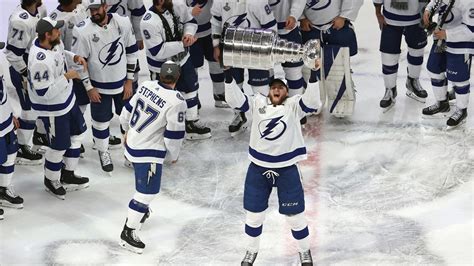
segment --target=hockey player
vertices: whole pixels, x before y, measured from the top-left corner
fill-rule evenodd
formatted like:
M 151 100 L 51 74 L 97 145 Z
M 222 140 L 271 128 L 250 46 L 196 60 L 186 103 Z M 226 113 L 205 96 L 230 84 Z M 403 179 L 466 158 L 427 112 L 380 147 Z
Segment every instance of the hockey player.
M 306 1 L 302 0 L 283 1 L 277 0 L 270 0 L 269 3 L 273 11 L 277 24 L 279 38 L 301 44 L 302 40 L 301 34 L 297 22 L 302 15 L 305 7 Z M 290 97 L 297 94 L 302 94 L 306 85 L 302 75 L 303 61 L 295 63 L 283 63 L 282 66 L 285 73 L 285 78 L 288 84 L 289 92 Z
M 384 111 L 389 110 L 395 102 L 395 98 L 397 95 L 397 82 L 398 64 L 401 52 L 400 48 L 402 35 L 404 35 L 408 48 L 407 60 L 408 64 L 408 76 L 406 82 L 406 95 L 420 102 L 425 102 L 428 94 L 422 87 L 419 80 L 423 59 L 424 48 L 427 44 L 427 38 L 426 34 L 420 26 L 420 12 L 424 5 L 421 1 L 397 0 L 373 0 L 376 15 L 381 31 L 381 36 L 380 49 L 382 56 L 382 70 L 384 77 L 385 93 L 380 103 L 380 107 L 385 109 Z
M 81 141 L 86 130 L 86 125 L 82 113 L 77 105 L 75 95 L 72 89 L 72 79 L 79 78 L 79 74 L 74 70 L 69 70 L 65 57 L 69 57 L 68 61 L 83 65 L 85 69 L 87 64 L 84 58 L 66 51 L 61 41 L 59 29 L 64 25 L 64 21 L 56 21 L 47 17 L 39 20 L 36 27 L 38 38 L 34 40 L 29 55 L 28 64 L 29 80 L 31 84 L 30 96 L 33 109 L 45 125 L 50 145 L 45 154 L 44 177 L 44 184 L 49 192 L 60 199 L 65 199 L 66 190 L 75 190 L 88 187 L 89 178 L 77 176 L 74 172 L 78 163 Z
M 186 75 L 181 75 L 176 86 L 178 91 L 182 92 L 187 103 L 188 109 L 186 113 L 186 139 L 203 139 L 211 137 L 211 130 L 199 121 L 197 92 L 199 87 L 197 75 L 189 55 L 189 48 L 195 41 L 195 37 L 197 26 L 196 20 L 192 16 L 190 10 L 186 5 L 184 0 L 170 1 L 172 0 L 153 0 L 153 5 L 150 9 L 144 16 L 141 23 L 141 28 L 145 43 L 148 66 L 150 71 L 152 80 L 158 79 L 161 69 L 161 65 L 166 61 L 170 59 L 175 62 L 180 64 L 182 73 L 186 73 Z
M 9 17 L 8 36 L 7 46 L 5 50 L 6 58 L 10 65 L 9 71 L 11 80 L 16 90 L 21 107 L 21 111 L 19 119 L 20 126 L 17 131 L 19 148 L 16 160 L 22 164 L 41 164 L 42 155 L 33 151 L 29 145 L 33 135 L 35 127 L 36 116 L 31 110 L 31 104 L 28 93 L 27 83 L 27 66 L 28 52 L 35 37 L 35 29 L 37 21 L 42 17 L 42 13 L 40 12 L 41 0 L 21 0 L 21 5 L 18 6 Z M 34 137 L 44 139 L 44 135 L 38 135 Z
M 275 18 L 267 0 L 249 0 L 235 1 L 215 0 L 211 10 L 212 17 L 211 20 L 213 39 L 214 55 L 216 61 L 221 62 L 221 54 L 220 41 L 224 28 L 229 25 L 237 27 L 245 27 L 269 29 L 277 31 L 277 24 Z M 248 69 L 249 77 L 248 83 L 252 88 L 255 94 L 260 93 L 267 96 L 269 80 L 271 79 L 269 70 L 262 70 Z M 247 119 L 244 112 L 236 112 L 234 117 L 229 127 L 229 132 L 234 135 L 244 129 Z M 240 68 L 231 68 L 226 70 L 226 83 L 231 82 L 232 78 L 243 91 L 244 73 L 244 69 Z
M 18 120 L 13 115 L 12 108 L 8 99 L 5 82 L 3 78 L 3 70 L 0 66 L 0 205 L 15 208 L 23 208 L 23 198 L 16 194 L 12 185 L 12 178 L 14 171 L 14 163 L 18 148 L 17 137 L 15 133 L 15 128 L 18 128 L 19 124 Z M 0 49 L 5 48 L 5 42 L 0 42 Z M 0 217 L 3 218 L 3 210 L 0 208 Z
M 129 19 L 116 14 L 107 14 L 107 5 L 105 0 L 89 0 L 88 7 L 91 17 L 77 25 L 73 31 L 73 36 L 78 38 L 72 46 L 72 51 L 88 60 L 89 68 L 88 73 L 82 73 L 82 79 L 91 103 L 92 129 L 95 145 L 98 151 L 101 165 L 104 172 L 113 172 L 113 165 L 109 151 L 109 129 L 110 121 L 113 117 L 112 103 L 115 107 L 115 113 L 119 115 L 125 101 L 131 97 L 133 93 L 132 85 L 136 66 L 138 49 Z
M 122 16 L 129 17 L 137 43 L 138 48 L 141 50 L 144 48 L 143 40 L 140 28 L 140 23 L 143 16 L 146 12 L 146 10 L 142 0 L 107 0 L 108 9 L 107 12 L 110 13 L 116 13 Z
M 285 216 L 292 230 L 292 234 L 298 243 L 301 261 L 302 265 L 312 265 L 312 259 L 310 249 L 309 233 L 306 219 L 304 215 L 304 194 L 297 163 L 306 159 L 306 150 L 301 130 L 300 119 L 313 112 L 321 106 L 320 100 L 319 89 L 316 84 L 310 84 L 304 94 L 288 97 L 289 91 L 288 87 L 281 79 L 274 79 L 270 84 L 268 96 L 257 94 L 253 96 L 248 96 L 235 86 L 226 86 L 226 95 L 229 105 L 244 112 L 251 110 L 253 117 L 250 136 L 249 155 L 250 163 L 245 181 L 244 198 L 244 208 L 246 212 L 245 232 L 248 240 L 247 251 L 241 265 L 253 265 L 259 249 L 259 242 L 269 198 L 273 187 L 278 187 L 279 212 Z
M 450 16 L 442 28 L 437 28 L 434 32 L 435 41 L 432 48 L 428 62 L 428 69 L 432 80 L 433 90 L 437 102 L 435 104 L 423 109 L 423 114 L 429 116 L 446 113 L 450 111 L 447 94 L 447 85 L 449 80 L 452 83 L 456 94 L 456 109 L 447 121 L 447 125 L 449 128 L 457 126 L 464 122 L 467 116 L 467 108 L 469 103 L 470 87 L 470 71 L 472 56 L 474 53 L 474 5 L 472 1 L 455 0 L 444 0 L 440 10 L 442 11 L 440 15 L 444 12 L 450 12 Z M 430 14 L 430 9 L 434 4 L 433 0 L 428 6 L 423 17 L 424 25 L 428 25 L 428 18 Z
M 192 16 L 196 19 L 198 26 L 197 32 L 196 34 L 197 40 L 190 48 L 190 54 L 193 64 L 196 69 L 203 66 L 204 62 L 204 57 L 207 61 L 209 66 L 209 72 L 213 87 L 213 95 L 215 103 L 215 107 L 220 108 L 227 108 L 229 107 L 225 101 L 224 90 L 224 80 L 225 78 L 223 70 L 218 62 L 214 59 L 211 32 L 211 8 L 214 0 L 186 0 L 187 5 L 192 8 Z
M 141 84 L 137 92 L 125 106 L 125 110 L 121 114 L 120 119 L 122 126 L 126 131 L 125 146 L 125 156 L 133 163 L 136 183 L 136 191 L 130 203 L 127 218 L 121 234 L 121 245 L 137 253 L 142 253 L 145 245 L 135 233 L 137 229 L 147 216 L 149 205 L 160 189 L 162 168 L 164 160 L 174 163 L 177 161 L 180 149 L 185 133 L 185 112 L 187 108 L 186 103 L 181 93 L 175 90 L 180 74 L 181 67 L 172 61 L 168 61 L 161 65 L 160 81 L 147 81 Z

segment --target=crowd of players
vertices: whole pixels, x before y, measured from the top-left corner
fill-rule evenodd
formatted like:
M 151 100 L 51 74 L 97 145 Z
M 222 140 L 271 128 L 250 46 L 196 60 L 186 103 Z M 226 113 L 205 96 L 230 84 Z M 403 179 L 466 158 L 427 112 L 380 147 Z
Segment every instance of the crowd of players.
M 3 206 L 23 208 L 23 200 L 14 190 L 11 182 L 15 164 L 41 164 L 44 156 L 44 183 L 48 192 L 64 200 L 66 192 L 88 187 L 90 180 L 75 173 L 83 147 L 82 142 L 87 123 L 92 126 L 93 139 L 103 171 L 112 173 L 114 166 L 108 149 L 122 146 L 120 137 L 110 135 L 109 125 L 115 114 L 127 113 L 121 121 L 123 135 L 133 127 L 139 138 L 148 138 L 143 132 L 159 119 L 165 121 L 160 130 L 163 154 L 151 149 L 144 150 L 125 145 L 127 165 L 133 166 L 138 181 L 138 172 L 161 174 L 161 164 L 172 154 L 172 162 L 178 158 L 172 147 L 180 146 L 182 139 L 197 140 L 211 137 L 211 129 L 200 121 L 197 70 L 207 60 L 216 108 L 235 108 L 235 114 L 229 125 L 230 135 L 246 129 L 249 104 L 247 95 L 236 95 L 238 104 L 225 101 L 230 87 L 243 89 L 245 69 L 220 66 L 222 30 L 229 25 L 275 30 L 280 38 L 301 44 L 313 38 L 325 44 L 349 47 L 351 57 L 357 54 L 357 39 L 352 22 L 356 19 L 364 0 L 335 0 L 331 1 L 305 0 L 282 1 L 278 0 L 154 0 L 148 11 L 141 0 L 58 0 L 58 7 L 47 14 L 41 0 L 22 0 L 10 16 L 5 55 L 10 65 L 9 75 L 21 106 L 21 113 L 15 118 L 7 96 L 5 81 L 0 82 L 0 202 Z M 474 4 L 468 0 L 448 1 L 373 0 L 376 18 L 381 30 L 380 48 L 385 91 L 379 106 L 386 111 L 395 104 L 397 93 L 397 77 L 402 35 L 408 45 L 406 95 L 420 102 L 425 102 L 428 94 L 419 81 L 428 34 L 433 33 L 434 39 L 427 65 L 436 102 L 422 110 L 422 115 L 447 117 L 447 126 L 455 127 L 466 121 L 470 88 L 470 67 L 474 46 Z M 319 70 L 306 68 L 302 62 L 282 64 L 286 82 L 273 78 L 273 71 L 248 69 L 248 82 L 255 95 L 271 95 L 268 104 L 272 105 L 274 97 L 301 95 L 320 79 Z M 134 219 L 133 226 L 129 221 L 124 228 L 128 241 L 137 244 L 133 230 L 149 216 L 148 206 L 157 189 L 138 191 L 130 203 L 129 219 Z M 244 260 L 250 266 L 255 259 L 258 246 L 254 240 L 260 235 L 264 216 L 250 207 L 244 206 L 247 211 L 246 234 L 254 241 Z M 292 234 L 301 244 L 301 261 L 309 263 L 310 257 L 306 222 L 294 217 L 304 211 L 290 208 L 285 214 L 296 227 Z M 145 49 L 147 67 L 152 81 L 158 81 L 158 88 L 176 89 L 179 94 L 155 94 L 150 83 L 139 85 L 138 75 L 139 69 L 138 52 Z M 284 166 L 265 165 L 265 160 L 277 160 L 252 149 L 252 139 L 250 156 L 254 164 L 276 171 Z M 172 113 L 177 115 L 178 122 L 160 117 L 161 110 L 153 107 L 165 108 L 171 102 L 176 103 Z M 260 137 L 271 141 L 280 138 L 267 136 L 279 122 L 271 118 L 267 120 L 269 132 L 260 132 Z M 303 113 L 315 113 L 315 108 L 305 106 L 303 99 L 299 104 Z M 439 14 L 440 25 L 436 28 L 430 23 L 435 12 Z M 90 105 L 91 121 L 86 122 L 83 116 Z M 451 114 L 449 101 L 455 99 L 456 110 Z M 137 167 L 137 163 L 154 163 L 152 172 L 150 165 Z M 303 154 L 294 154 L 288 166 L 297 163 L 293 159 Z M 167 76 L 162 71 L 164 66 L 170 71 Z M 305 115 L 301 115 L 301 123 L 305 123 Z M 448 93 L 449 82 L 454 89 Z M 283 88 L 288 92 L 277 92 Z

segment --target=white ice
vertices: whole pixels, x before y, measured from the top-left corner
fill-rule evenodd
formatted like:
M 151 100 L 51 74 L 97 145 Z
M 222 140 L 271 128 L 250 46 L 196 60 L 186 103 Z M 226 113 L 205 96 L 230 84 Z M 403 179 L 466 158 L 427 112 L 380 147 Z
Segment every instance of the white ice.
M 434 101 L 426 70 L 422 72 L 422 85 L 431 93 L 426 104 L 417 103 L 404 95 L 406 60 L 402 57 L 398 82 L 399 92 L 396 105 L 385 115 L 377 105 L 384 92 L 378 43 L 380 37 L 371 1 L 366 1 L 355 24 L 359 42 L 359 53 L 352 61 L 357 92 L 356 111 L 352 117 L 345 119 L 331 118 L 325 110 L 320 117 L 311 117 L 304 131 L 310 159 L 301 164 L 313 255 L 318 265 L 392 265 L 396 264 L 473 265 L 474 119 L 471 114 L 465 126 L 449 132 L 444 130 L 445 120 L 429 120 L 421 118 L 421 109 Z M 212 129 L 213 137 L 209 140 L 185 142 L 179 161 L 176 165 L 164 167 L 160 194 L 151 205 L 153 214 L 138 234 L 147 245 L 142 256 L 124 250 L 118 245 L 119 237 L 127 212 L 128 203 L 134 192 L 133 171 L 123 166 L 123 150 L 113 150 L 112 154 L 116 169 L 111 177 L 101 172 L 96 151 L 92 150 L 92 137 L 89 129 L 85 139 L 86 157 L 81 160 L 77 173 L 90 177 L 90 189 L 68 193 L 62 202 L 44 191 L 42 166 L 28 167 L 17 165 L 13 182 L 17 192 L 25 198 L 24 210 L 5 209 L 5 219 L 0 222 L 0 265 L 25 264 L 77 264 L 146 264 L 237 265 L 243 257 L 246 248 L 243 241 L 244 215 L 242 204 L 243 184 L 247 166 L 248 132 L 232 138 L 226 130 L 233 111 L 214 108 L 210 83 L 206 68 L 199 70 L 200 79 L 201 117 Z M 296 265 L 298 261 L 295 242 L 284 219 L 277 211 L 276 196 L 272 194 L 256 265 Z M 8 17 L 17 0 L 2 0 L 0 36 L 5 37 Z M 55 0 L 43 0 L 50 10 L 57 5 Z M 119 134 L 116 118 L 112 125 L 112 133 Z M 142 62 L 142 78 L 147 79 L 146 66 Z M 8 68 L 4 58 L 0 56 L 5 74 Z M 474 113 L 474 100 L 471 96 L 469 110 Z M 277 76 L 282 76 L 281 67 L 276 67 Z

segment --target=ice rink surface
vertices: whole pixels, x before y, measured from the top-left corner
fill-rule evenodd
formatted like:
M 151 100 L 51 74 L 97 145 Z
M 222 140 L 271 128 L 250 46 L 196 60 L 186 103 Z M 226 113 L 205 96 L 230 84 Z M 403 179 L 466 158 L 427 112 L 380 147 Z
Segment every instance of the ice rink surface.
M 371 1 L 366 1 L 355 24 L 359 42 L 359 54 L 351 60 L 357 92 L 356 110 L 352 117 L 345 119 L 330 118 L 326 109 L 319 117 L 310 117 L 304 131 L 309 157 L 301 164 L 306 202 L 306 215 L 309 221 L 313 258 L 318 265 L 473 265 L 474 119 L 474 96 L 470 98 L 468 121 L 463 127 L 450 131 L 444 131 L 445 120 L 422 119 L 421 109 L 434 101 L 427 73 L 423 70 L 421 82 L 430 95 L 426 104 L 419 103 L 405 96 L 406 60 L 402 57 L 398 82 L 399 95 L 395 106 L 386 114 L 377 106 L 384 92 L 378 43 L 380 37 Z M 119 237 L 126 216 L 128 203 L 134 192 L 133 171 L 123 166 L 123 149 L 111 151 L 116 169 L 111 177 L 101 171 L 97 152 L 92 149 L 92 137 L 89 129 L 85 138 L 86 156 L 80 162 L 77 173 L 90 178 L 90 188 L 68 193 L 64 202 L 55 198 L 44 191 L 42 166 L 17 166 L 13 180 L 16 191 L 25 199 L 24 210 L 5 208 L 5 219 L 0 222 L 0 265 L 25 264 L 81 265 L 85 264 L 238 265 L 246 252 L 243 240 L 244 212 L 242 207 L 243 185 L 247 167 L 248 131 L 233 138 L 226 131 L 232 116 L 231 109 L 214 109 L 211 84 L 205 67 L 199 70 L 200 79 L 201 119 L 211 127 L 213 136 L 209 140 L 185 142 L 178 164 L 164 167 L 161 192 L 151 205 L 152 215 L 138 234 L 147 246 L 142 256 L 124 250 L 118 245 Z M 295 243 L 283 216 L 278 213 L 275 192 L 267 213 L 260 250 L 255 265 L 295 265 L 299 262 Z M 6 36 L 7 19 L 15 1 L 2 1 L 2 18 L 1 37 Z M 112 124 L 112 133 L 119 134 L 118 118 Z M 50 10 L 56 2 L 43 0 Z M 142 78 L 146 79 L 146 66 L 142 62 Z M 276 77 L 282 77 L 281 67 L 276 67 Z M 6 73 L 5 59 L 0 55 Z

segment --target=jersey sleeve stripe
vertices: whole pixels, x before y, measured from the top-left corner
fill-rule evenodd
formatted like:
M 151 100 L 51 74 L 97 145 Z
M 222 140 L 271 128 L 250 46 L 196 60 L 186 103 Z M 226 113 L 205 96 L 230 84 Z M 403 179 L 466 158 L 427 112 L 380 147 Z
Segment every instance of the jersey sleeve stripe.
M 161 49 L 163 45 L 163 42 L 161 42 L 161 43 L 149 49 L 150 53 L 154 56 L 156 56 L 159 52 Z
M 307 113 L 311 113 L 316 111 L 316 109 L 311 108 L 305 105 L 302 99 L 300 99 L 299 104 L 302 110 Z
M 138 51 L 138 46 L 135 44 L 131 45 L 133 46 L 126 47 L 126 54 L 130 54 L 134 53 Z
M 131 14 L 132 16 L 136 16 L 138 17 L 144 15 L 146 12 L 146 10 L 144 6 L 141 7 L 136 9 L 131 10 Z
M 33 103 L 31 104 L 32 108 L 38 111 L 42 111 L 51 112 L 60 111 L 68 108 L 68 106 L 70 106 L 73 100 L 74 98 L 75 100 L 74 93 L 71 89 L 71 93 L 64 103 L 54 104 L 49 105 L 47 104 L 41 104 Z
M 145 149 L 139 149 L 141 150 L 131 148 L 127 145 L 125 145 L 127 152 L 133 157 L 148 157 L 161 158 L 165 158 L 166 154 L 166 151 L 161 150 Z
M 25 53 L 26 49 L 22 48 L 18 48 L 10 44 L 7 44 L 6 49 L 12 51 L 15 55 L 20 56 L 21 56 Z
M 261 25 L 261 28 L 266 29 L 270 28 L 277 24 L 276 20 L 274 18 L 273 20 L 265 24 Z
M 11 114 L 9 118 L 5 121 L 4 122 L 0 122 L 0 132 L 4 130 L 12 124 L 13 115 Z
M 165 138 L 172 139 L 177 139 L 175 140 L 183 139 L 185 135 L 185 131 L 177 131 L 165 130 L 164 135 Z

